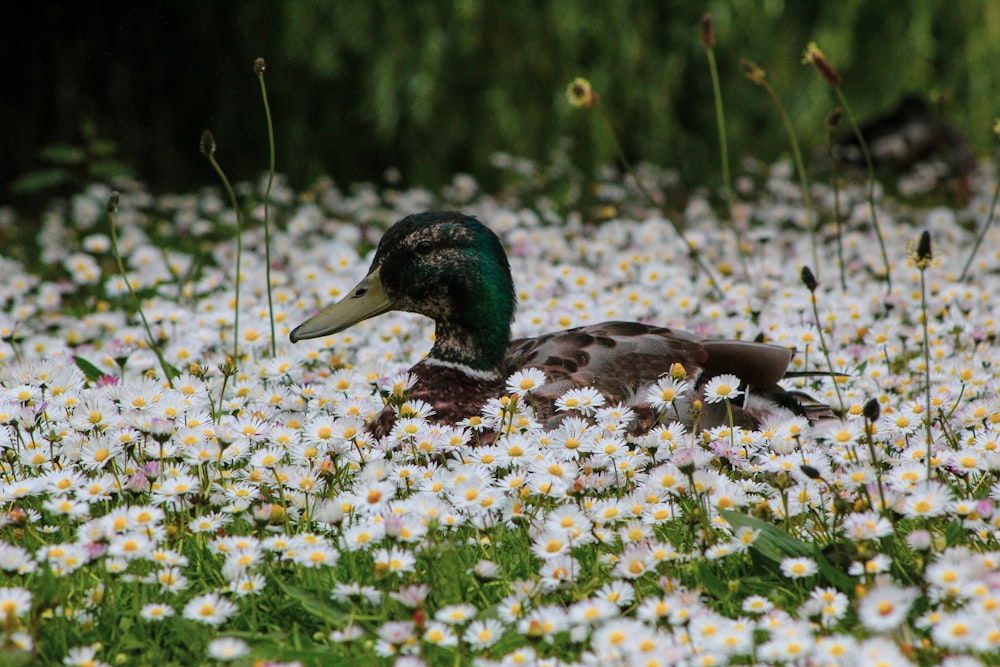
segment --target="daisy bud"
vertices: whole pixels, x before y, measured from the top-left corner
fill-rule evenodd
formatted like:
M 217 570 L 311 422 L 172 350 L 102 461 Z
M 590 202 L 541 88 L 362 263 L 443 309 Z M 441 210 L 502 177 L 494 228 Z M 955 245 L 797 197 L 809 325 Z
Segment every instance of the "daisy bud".
M 685 369 L 682 364 L 678 362 L 674 362 L 669 369 L 669 373 L 671 378 L 678 381 L 686 379 L 688 375 Z
M 933 540 L 929 531 L 922 529 L 918 529 L 907 534 L 907 542 L 912 549 L 920 551 L 925 551 L 929 549 L 933 546 Z
M 921 235 L 917 246 L 916 253 L 917 266 L 922 269 L 928 267 L 932 259 L 931 241 L 929 231 L 924 230 Z
M 840 76 L 827 59 L 825 55 L 819 48 L 816 42 L 810 42 L 807 47 L 803 57 L 803 63 L 812 65 L 823 77 L 826 82 L 831 88 L 835 88 L 840 85 L 841 81 Z
M 803 266 L 800 276 L 803 283 L 810 292 L 814 292 L 819 284 L 812 271 L 808 266 Z
M 231 377 L 235 375 L 237 371 L 236 364 L 231 356 L 227 355 L 225 362 L 219 364 L 218 368 L 223 375 L 227 377 Z
M 265 60 L 261 57 L 257 57 L 254 62 L 254 74 L 259 77 L 263 75 L 265 71 L 266 67 Z
M 810 465 L 804 464 L 800 466 L 800 470 L 811 480 L 818 480 L 822 479 L 821 473 L 814 467 Z
M 716 42 L 712 18 L 710 13 L 706 13 L 701 17 L 700 26 L 701 42 L 706 49 L 714 48 Z
M 217 148 L 213 136 L 209 130 L 205 130 L 201 136 L 200 145 L 200 152 L 207 157 L 212 156 Z
M 694 472 L 696 464 L 693 451 L 689 448 L 680 448 L 673 452 L 671 456 L 671 461 L 684 475 L 690 475 Z
M 866 420 L 873 422 L 878 421 L 880 414 L 880 404 L 877 398 L 873 398 L 866 402 L 863 408 L 863 414 Z

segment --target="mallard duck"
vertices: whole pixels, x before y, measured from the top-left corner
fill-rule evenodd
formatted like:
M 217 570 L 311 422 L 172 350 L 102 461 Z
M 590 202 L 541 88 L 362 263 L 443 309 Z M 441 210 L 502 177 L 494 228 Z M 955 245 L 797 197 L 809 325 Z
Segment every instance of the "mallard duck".
M 342 299 L 296 327 L 289 336 L 292 342 L 333 334 L 390 310 L 414 312 L 432 318 L 436 325 L 434 344 L 428 355 L 409 370 L 417 378 L 409 397 L 427 402 L 435 412 L 433 419 L 452 424 L 476 414 L 489 399 L 503 395 L 506 378 L 519 369 L 533 367 L 542 370 L 547 381 L 531 393 L 538 419 L 550 429 L 564 416 L 555 409 L 555 401 L 570 389 L 587 386 L 600 390 L 611 405 L 619 401 L 636 411 L 635 431 L 650 427 L 656 417 L 646 401 L 647 389 L 678 363 L 685 368 L 691 388 L 686 406 L 677 412 L 690 427 L 690 401 L 700 397 L 707 381 L 725 372 L 740 377 L 746 398 L 732 406 L 734 423 L 753 428 L 777 410 L 800 415 L 816 414 L 817 406 L 798 393 L 786 391 L 776 384 L 785 376 L 793 353 L 785 347 L 757 342 L 707 339 L 690 332 L 640 323 L 616 321 L 578 327 L 533 338 L 510 340 L 516 304 L 514 285 L 507 256 L 497 235 L 475 218 L 455 211 L 414 213 L 393 225 L 382 237 L 367 275 Z M 697 424 L 705 428 L 729 423 L 724 404 L 706 404 Z M 372 429 L 377 437 L 387 433 L 395 418 L 389 407 L 376 420 Z

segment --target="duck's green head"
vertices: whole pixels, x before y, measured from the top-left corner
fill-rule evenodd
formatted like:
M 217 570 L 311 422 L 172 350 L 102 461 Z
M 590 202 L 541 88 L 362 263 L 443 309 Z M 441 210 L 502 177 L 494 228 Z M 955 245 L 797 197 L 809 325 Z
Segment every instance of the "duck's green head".
M 292 342 L 336 333 L 371 317 L 393 310 L 415 312 L 431 318 L 436 322 L 435 343 L 429 357 L 438 361 L 466 366 L 476 371 L 495 372 L 500 368 L 510 339 L 510 327 L 516 304 L 509 264 L 500 240 L 491 230 L 474 218 L 455 212 L 424 212 L 406 217 L 391 227 L 381 239 L 367 276 L 344 298 L 291 331 Z

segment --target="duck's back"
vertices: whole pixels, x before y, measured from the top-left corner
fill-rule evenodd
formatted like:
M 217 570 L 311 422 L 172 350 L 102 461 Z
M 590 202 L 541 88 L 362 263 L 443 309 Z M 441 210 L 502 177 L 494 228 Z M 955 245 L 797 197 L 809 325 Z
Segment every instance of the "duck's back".
M 543 335 L 537 338 L 514 340 L 509 348 L 506 371 L 509 375 L 520 368 L 535 367 L 545 372 L 548 382 L 533 392 L 533 401 L 543 423 L 558 420 L 554 401 L 573 388 L 588 386 L 596 388 L 612 403 L 623 403 L 637 412 L 637 431 L 649 426 L 653 416 L 646 398 L 649 387 L 654 384 L 677 363 L 682 365 L 688 376 L 690 390 L 680 406 L 682 416 L 692 400 L 702 398 L 703 385 L 713 377 L 725 373 L 736 375 L 745 383 L 744 388 L 773 388 L 786 372 L 793 353 L 784 347 L 745 341 L 705 339 L 690 332 L 631 322 L 606 322 Z M 700 425 L 708 427 L 724 423 L 725 410 L 706 405 Z M 736 422 L 751 425 L 759 420 L 759 416 L 742 413 L 738 404 Z

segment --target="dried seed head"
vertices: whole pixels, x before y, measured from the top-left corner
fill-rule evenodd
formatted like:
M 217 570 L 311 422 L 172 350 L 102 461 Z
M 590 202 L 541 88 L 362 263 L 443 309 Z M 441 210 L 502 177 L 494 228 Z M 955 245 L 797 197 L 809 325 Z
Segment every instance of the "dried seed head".
M 809 42 L 803 56 L 803 63 L 812 65 L 823 77 L 826 82 L 831 88 L 835 88 L 839 86 L 841 82 L 841 78 L 838 72 L 834 68 L 815 42 Z
M 716 40 L 714 29 L 712 22 L 712 17 L 710 13 L 706 13 L 701 17 L 700 26 L 700 33 L 703 46 L 708 49 L 714 48 Z
M 109 197 L 106 203 L 106 212 L 111 215 L 117 211 L 120 199 L 120 193 L 117 191 L 113 191 Z
M 216 150 L 216 146 L 214 138 L 212 134 L 209 130 L 205 130 L 201 136 L 200 143 L 200 152 L 207 157 L 212 156 Z
M 744 75 L 752 82 L 757 85 L 761 85 L 764 81 L 766 77 L 766 72 L 753 61 L 746 59 L 741 59 L 741 65 Z
M 803 283 L 810 292 L 814 292 L 818 286 L 819 283 L 809 266 L 803 266 L 801 270 L 800 276 Z
M 254 74 L 259 77 L 264 74 L 266 68 L 266 64 L 264 58 L 259 57 L 254 60 Z
M 567 97 L 571 106 L 582 108 L 592 108 L 597 105 L 599 98 L 598 93 L 592 89 L 590 82 L 586 78 L 578 77 L 571 82 L 567 88 Z
M 843 115 L 843 111 L 841 107 L 835 107 L 827 116 L 825 120 L 825 125 L 828 130 L 834 130 L 838 125 Z

